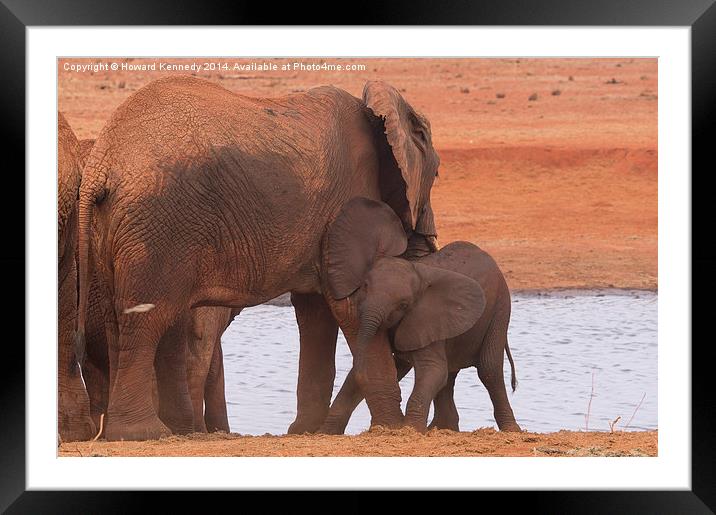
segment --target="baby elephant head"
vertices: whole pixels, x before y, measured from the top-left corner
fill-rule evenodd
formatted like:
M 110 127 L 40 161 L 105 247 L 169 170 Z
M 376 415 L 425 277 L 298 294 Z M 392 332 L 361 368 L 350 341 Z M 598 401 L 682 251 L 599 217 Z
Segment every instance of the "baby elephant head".
M 404 253 L 407 245 L 406 236 L 399 219 L 386 204 L 363 198 L 356 198 L 347 203 L 329 230 L 327 250 L 328 281 L 333 297 L 339 299 L 352 296 L 358 308 L 359 323 L 358 342 L 359 347 L 367 343 L 381 329 L 394 328 L 393 344 L 398 351 L 416 350 L 437 341 L 455 337 L 469 330 L 481 316 L 485 307 L 484 293 L 479 283 L 462 274 L 396 257 Z

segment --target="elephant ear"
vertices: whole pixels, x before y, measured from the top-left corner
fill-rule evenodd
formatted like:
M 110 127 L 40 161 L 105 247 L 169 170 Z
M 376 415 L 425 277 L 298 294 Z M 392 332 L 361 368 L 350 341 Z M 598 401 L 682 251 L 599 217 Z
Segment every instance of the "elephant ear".
M 328 283 L 331 294 L 336 300 L 346 298 L 360 287 L 367 272 L 376 258 L 383 256 L 397 256 L 403 253 L 407 246 L 407 239 L 401 222 L 395 213 L 384 203 L 361 197 L 355 197 L 346 203 L 327 231 L 326 259 Z
M 486 304 L 484 292 L 479 283 L 467 276 L 437 267 L 414 263 L 414 267 L 421 280 L 421 291 L 418 298 L 400 322 L 394 334 L 394 345 L 398 351 L 413 351 L 424 347 L 434 342 L 459 336 L 473 327 L 482 315 Z
M 427 121 L 412 108 L 395 88 L 383 82 L 377 81 L 370 81 L 365 84 L 363 95 L 363 100 L 366 105 L 375 115 L 383 120 L 385 129 L 385 134 L 406 186 L 406 194 L 410 212 L 411 222 L 411 228 L 415 229 L 419 214 L 420 198 L 423 179 L 422 161 L 420 158 L 421 152 L 414 140 L 414 132 L 421 127 L 427 129 Z

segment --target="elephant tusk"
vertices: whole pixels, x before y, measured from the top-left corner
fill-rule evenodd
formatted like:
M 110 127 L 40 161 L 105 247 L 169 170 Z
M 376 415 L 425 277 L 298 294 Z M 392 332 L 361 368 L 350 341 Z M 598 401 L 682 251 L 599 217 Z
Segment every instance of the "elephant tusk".
M 123 311 L 124 314 L 135 313 L 144 313 L 149 311 L 155 308 L 155 304 L 147 303 L 145 304 L 139 304 L 135 306 L 128 308 Z

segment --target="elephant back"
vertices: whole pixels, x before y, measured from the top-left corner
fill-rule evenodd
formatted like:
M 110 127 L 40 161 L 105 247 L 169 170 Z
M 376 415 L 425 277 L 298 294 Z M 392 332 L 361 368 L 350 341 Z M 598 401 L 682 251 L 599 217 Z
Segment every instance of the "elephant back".
M 465 275 L 477 281 L 487 291 L 493 291 L 499 289 L 505 283 L 503 275 L 496 262 L 489 254 L 473 243 L 462 241 L 456 241 L 445 246 L 435 253 L 426 256 L 418 260 L 420 263 L 445 269 Z

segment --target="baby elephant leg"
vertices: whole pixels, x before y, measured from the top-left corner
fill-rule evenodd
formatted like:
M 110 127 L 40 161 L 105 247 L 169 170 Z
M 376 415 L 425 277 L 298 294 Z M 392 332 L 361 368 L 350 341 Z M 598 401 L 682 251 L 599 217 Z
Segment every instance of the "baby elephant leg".
M 458 371 L 449 373 L 446 385 L 440 390 L 434 400 L 434 413 L 433 420 L 427 429 L 446 429 L 454 431 L 459 431 L 459 415 L 454 400 L 454 387 L 456 378 Z
M 415 385 L 407 403 L 406 410 L 405 423 L 420 432 L 425 432 L 427 428 L 427 419 L 431 403 L 437 394 L 447 384 L 448 370 L 444 342 L 436 342 L 410 353 L 410 358 L 415 370 Z
M 343 434 L 353 412 L 364 398 L 362 391 L 361 391 L 355 378 L 355 370 L 351 369 L 329 410 L 328 416 L 319 430 L 319 433 L 330 434 Z M 400 381 L 409 371 L 412 367 L 409 363 L 396 357 L 395 362 L 397 373 L 397 380 Z
M 508 398 L 504 381 L 503 367 L 505 350 L 507 346 L 507 321 L 502 321 L 495 319 L 489 327 L 477 365 L 478 376 L 488 391 L 493 405 L 495 419 L 500 431 L 522 431 L 516 421 Z M 516 383 L 514 376 L 514 367 L 512 367 L 513 379 L 513 388 Z

